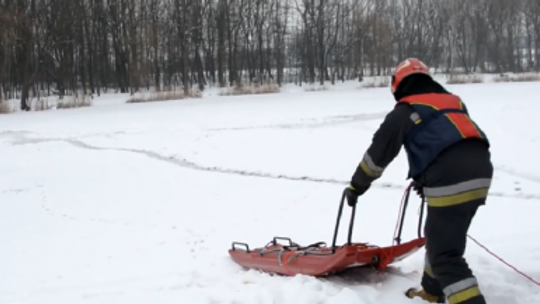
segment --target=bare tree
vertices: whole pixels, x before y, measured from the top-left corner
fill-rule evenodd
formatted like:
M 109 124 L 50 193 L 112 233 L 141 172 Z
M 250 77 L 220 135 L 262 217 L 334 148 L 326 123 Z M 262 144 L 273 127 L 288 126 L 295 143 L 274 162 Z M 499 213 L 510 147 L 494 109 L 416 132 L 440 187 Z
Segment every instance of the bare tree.
M 444 71 L 473 72 L 540 71 L 540 2 L 536 0 L 361 0 L 120 0 L 113 1 L 89 0 L 0 0 L 0 98 L 20 98 L 22 110 L 30 110 L 29 100 L 35 96 L 49 95 L 98 94 L 109 91 L 134 93 L 141 90 L 182 90 L 187 94 L 195 87 L 202 90 L 209 86 L 219 86 L 273 82 L 320 83 L 360 79 L 366 75 L 385 75 L 401 60 L 410 56 L 419 57 L 433 67 Z

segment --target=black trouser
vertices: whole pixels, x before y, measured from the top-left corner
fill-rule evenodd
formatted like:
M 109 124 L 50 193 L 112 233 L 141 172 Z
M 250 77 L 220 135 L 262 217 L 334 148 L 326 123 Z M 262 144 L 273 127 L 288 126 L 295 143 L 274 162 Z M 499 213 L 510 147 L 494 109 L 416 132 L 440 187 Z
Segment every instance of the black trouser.
M 480 205 L 485 203 L 481 200 L 447 207 L 428 207 L 427 216 L 424 231 L 426 239 L 426 262 L 421 285 L 427 293 L 438 296 L 445 295 L 448 299 L 449 304 L 486 304 L 485 300 L 478 288 L 476 280 L 464 257 L 468 229 L 475 214 Z
M 488 150 L 482 142 L 474 140 L 467 140 L 454 145 L 439 155 L 423 173 L 420 179 L 427 202 L 427 215 L 424 231 L 426 238 L 426 266 L 422 282 L 422 286 L 427 293 L 438 296 L 444 295 L 450 304 L 482 304 L 486 303 L 478 288 L 476 280 L 464 258 L 468 230 L 472 220 L 478 208 L 486 202 L 493 174 L 493 168 Z

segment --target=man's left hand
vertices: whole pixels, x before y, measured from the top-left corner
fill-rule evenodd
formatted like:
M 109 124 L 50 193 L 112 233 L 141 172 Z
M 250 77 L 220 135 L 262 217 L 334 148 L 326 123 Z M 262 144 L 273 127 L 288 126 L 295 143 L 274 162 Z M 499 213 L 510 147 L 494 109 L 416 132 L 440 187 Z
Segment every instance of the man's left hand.
M 360 196 L 364 194 L 370 187 L 370 185 L 361 187 L 354 187 L 350 184 L 344 191 L 347 202 L 347 204 L 351 207 L 355 206 L 357 203 L 359 195 Z

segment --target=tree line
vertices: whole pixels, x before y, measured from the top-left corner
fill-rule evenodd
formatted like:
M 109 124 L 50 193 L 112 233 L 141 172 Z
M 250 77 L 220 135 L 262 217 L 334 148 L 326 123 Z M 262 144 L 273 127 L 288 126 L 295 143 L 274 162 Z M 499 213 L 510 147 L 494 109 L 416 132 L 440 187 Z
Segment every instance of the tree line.
M 203 89 L 207 86 L 225 86 L 242 84 L 283 83 L 320 83 L 350 80 L 372 75 L 386 75 L 405 57 L 418 57 L 440 72 L 489 73 L 540 71 L 540 0 L 245 0 L 0 0 L 0 99 L 21 98 L 21 109 L 28 109 L 26 102 L 30 96 L 57 94 L 61 96 L 75 92 L 98 94 L 105 91 L 134 92 L 151 88 L 159 90 L 183 89 L 186 94 L 193 88 Z

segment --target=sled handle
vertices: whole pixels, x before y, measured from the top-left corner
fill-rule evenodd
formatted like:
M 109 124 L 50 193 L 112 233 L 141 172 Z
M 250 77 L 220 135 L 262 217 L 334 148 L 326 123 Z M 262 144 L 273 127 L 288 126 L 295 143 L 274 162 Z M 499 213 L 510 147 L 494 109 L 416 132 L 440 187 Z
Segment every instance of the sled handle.
M 414 185 L 412 181 L 405 191 L 402 211 L 401 216 L 399 223 L 398 232 L 395 238 L 395 240 L 399 246 L 401 242 L 401 237 L 404 224 L 404 221 L 409 200 L 411 190 Z M 333 239 L 331 249 L 332 247 L 332 253 L 335 253 L 337 239 L 341 217 L 343 212 L 343 208 L 346 198 L 346 190 L 344 190 L 342 196 L 339 206 L 336 222 L 335 226 Z M 355 216 L 356 210 L 356 204 L 352 207 L 351 214 L 348 231 L 347 244 L 349 247 L 352 243 L 352 236 L 354 225 Z M 417 234 L 418 232 L 418 238 L 422 238 L 422 226 L 425 201 L 426 203 L 425 197 L 423 197 L 421 202 Z
M 409 200 L 411 190 L 414 186 L 414 182 L 411 182 L 409 186 L 407 187 L 405 191 L 403 204 L 402 208 L 402 212 L 400 215 L 400 220 L 398 230 L 398 232 L 395 238 L 395 240 L 398 245 L 401 244 L 401 237 L 404 224 L 404 221 Z M 423 216 L 425 201 L 425 197 L 422 197 L 421 205 L 420 206 L 420 210 L 417 234 L 418 232 L 418 238 L 422 238 L 422 226 Z
M 424 208 L 426 201 L 425 197 L 423 197 L 421 202 L 419 215 L 418 230 L 417 229 L 418 238 L 422 238 L 422 225 L 424 212 Z
M 401 244 L 401 238 L 406 212 L 407 209 L 410 196 L 410 191 L 414 184 L 414 182 L 411 182 L 407 187 L 405 191 L 403 200 L 402 205 L 402 210 L 400 215 L 398 230 L 397 234 L 394 239 L 397 244 Z
M 336 247 L 337 238 L 342 214 L 343 212 L 343 208 L 346 198 L 346 190 L 344 190 L 340 202 L 335 226 L 333 239 L 331 249 L 332 247 L 332 253 L 335 253 Z M 347 243 L 350 246 L 352 243 L 352 235 L 354 224 L 355 214 L 356 210 L 356 206 L 355 204 L 352 208 L 351 215 L 348 232 Z
M 244 247 L 245 248 L 244 250 L 249 253 L 250 251 L 249 245 L 247 243 L 237 242 L 233 242 L 231 247 L 233 247 L 230 249 L 235 250 L 237 250 L 239 246 L 240 247 Z

